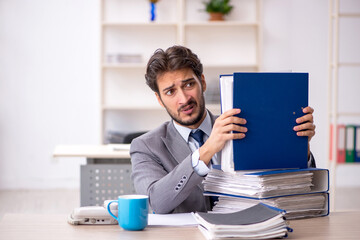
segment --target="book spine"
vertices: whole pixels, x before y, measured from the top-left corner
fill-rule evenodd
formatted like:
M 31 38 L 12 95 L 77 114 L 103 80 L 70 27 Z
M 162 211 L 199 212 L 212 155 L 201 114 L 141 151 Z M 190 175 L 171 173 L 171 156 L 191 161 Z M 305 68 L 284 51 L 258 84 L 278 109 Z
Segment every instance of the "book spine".
M 338 130 L 337 149 L 337 162 L 340 163 L 344 163 L 345 161 L 345 125 L 338 125 Z
M 356 125 L 355 136 L 355 162 L 360 162 L 360 125 L 358 125 L 357 127 Z
M 346 128 L 346 140 L 345 138 L 346 144 L 346 151 L 345 162 L 350 163 L 355 161 L 355 126 L 351 125 L 347 125 Z
M 341 124 L 340 124 L 338 125 L 337 126 L 337 138 L 335 143 L 336 151 L 336 159 L 337 163 L 344 163 L 345 161 L 345 125 Z M 333 159 L 333 150 L 334 132 L 333 134 L 334 129 L 334 125 L 332 123 L 330 126 L 330 150 L 329 154 L 331 162 Z

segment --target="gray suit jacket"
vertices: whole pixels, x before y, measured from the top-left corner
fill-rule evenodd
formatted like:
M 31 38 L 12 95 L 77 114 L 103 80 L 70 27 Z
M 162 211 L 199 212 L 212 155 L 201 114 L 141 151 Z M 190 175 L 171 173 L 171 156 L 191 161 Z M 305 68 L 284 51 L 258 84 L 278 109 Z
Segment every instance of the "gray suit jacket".
M 130 150 L 132 165 L 132 178 L 137 193 L 148 195 L 149 199 L 150 205 L 154 212 L 159 214 L 164 213 L 169 213 L 190 212 L 194 211 L 205 212 L 211 209 L 209 197 L 204 197 L 202 183 L 203 177 L 199 176 L 194 170 L 192 166 L 192 153 L 188 145 L 175 128 L 172 121 L 163 124 L 159 127 L 137 138 L 132 141 Z M 211 114 L 210 115 L 213 124 L 216 118 Z

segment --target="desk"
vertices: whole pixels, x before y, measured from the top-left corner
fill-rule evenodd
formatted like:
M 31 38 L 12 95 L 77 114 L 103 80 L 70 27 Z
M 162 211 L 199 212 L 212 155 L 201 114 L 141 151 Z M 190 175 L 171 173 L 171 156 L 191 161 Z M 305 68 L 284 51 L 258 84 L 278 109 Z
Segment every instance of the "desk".
M 69 240 L 74 239 L 78 240 L 105 239 L 115 239 L 119 240 L 132 239 L 152 240 L 171 239 L 187 239 L 204 240 L 204 237 L 196 227 L 148 227 L 143 231 L 132 232 L 122 230 L 118 225 L 103 225 L 91 226 L 83 225 L 77 226 L 69 225 L 66 221 L 67 215 L 36 215 L 14 214 L 6 214 L 0 222 L 0 238 L 8 240 L 16 239 L 23 240 L 37 240 L 46 239 L 61 240 L 65 239 Z M 333 212 L 330 216 L 301 220 L 294 220 L 289 223 L 294 230 L 287 239 L 305 239 L 309 240 L 314 239 L 320 240 L 325 239 L 360 239 L 360 229 L 359 225 L 360 219 L 360 212 Z
M 130 158 L 129 150 L 130 148 L 130 144 L 111 144 L 107 145 L 60 145 L 56 146 L 52 157 L 84 157 L 88 159 L 103 159 Z
M 130 148 L 130 144 L 110 144 L 106 145 L 62 145 L 56 146 L 52 157 L 81 157 L 86 158 L 87 164 L 80 167 L 80 205 L 84 206 L 103 205 L 104 200 L 117 199 L 117 196 L 125 194 L 132 194 L 136 192 L 130 178 L 131 170 L 130 156 L 129 152 Z

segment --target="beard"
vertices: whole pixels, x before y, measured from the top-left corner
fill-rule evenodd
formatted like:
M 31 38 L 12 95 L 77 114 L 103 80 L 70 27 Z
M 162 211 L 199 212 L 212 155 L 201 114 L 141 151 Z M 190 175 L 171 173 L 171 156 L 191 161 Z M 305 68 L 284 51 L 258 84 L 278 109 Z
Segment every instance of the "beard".
M 177 113 L 172 112 L 167 108 L 165 104 L 164 105 L 166 110 L 172 119 L 179 124 L 185 126 L 189 126 L 194 125 L 200 122 L 202 119 L 204 115 L 205 111 L 205 105 L 204 94 L 201 94 L 201 97 L 198 103 L 194 99 L 190 99 L 186 104 L 184 104 L 177 109 Z M 194 115 L 189 120 L 185 120 L 181 119 L 180 114 L 182 110 L 183 109 L 188 107 L 192 105 L 193 109 L 194 108 L 198 107 L 197 111 L 196 111 L 190 115 Z

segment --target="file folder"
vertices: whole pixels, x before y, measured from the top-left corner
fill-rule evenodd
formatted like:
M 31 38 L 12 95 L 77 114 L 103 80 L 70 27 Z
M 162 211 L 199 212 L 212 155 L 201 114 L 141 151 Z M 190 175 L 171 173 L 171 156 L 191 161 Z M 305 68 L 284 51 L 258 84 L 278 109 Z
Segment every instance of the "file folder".
M 244 139 L 237 139 L 232 141 L 232 156 L 226 154 L 229 143 L 226 145 L 223 151 L 222 159 L 225 165 L 229 165 L 234 170 L 272 169 L 287 168 L 307 168 L 308 137 L 299 137 L 293 129 L 297 124 L 296 119 L 305 115 L 302 109 L 308 106 L 308 73 L 235 73 L 231 75 L 220 75 L 221 101 L 222 111 L 227 111 L 232 100 L 233 105 L 229 108 L 241 108 L 241 113 L 237 116 L 247 120 L 246 126 L 248 130 Z M 233 85 L 232 93 L 226 88 Z M 233 164 L 226 164 L 226 161 L 233 161 Z

